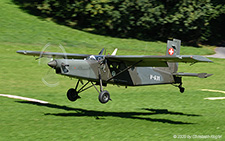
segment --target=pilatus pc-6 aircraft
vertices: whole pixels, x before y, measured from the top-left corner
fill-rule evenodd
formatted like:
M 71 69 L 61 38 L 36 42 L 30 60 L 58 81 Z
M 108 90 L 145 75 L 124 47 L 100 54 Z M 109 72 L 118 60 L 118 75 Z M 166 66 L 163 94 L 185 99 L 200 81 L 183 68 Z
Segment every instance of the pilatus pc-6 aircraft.
M 184 73 L 178 72 L 178 62 L 189 63 L 193 64 L 199 62 L 212 62 L 212 61 L 203 56 L 193 55 L 180 55 L 180 49 L 181 41 L 173 38 L 173 41 L 167 40 L 167 50 L 165 56 L 156 56 L 134 55 L 116 55 L 117 49 L 110 55 L 104 55 L 104 47 L 98 55 L 94 55 L 78 54 L 47 52 L 27 51 L 17 51 L 17 53 L 27 55 L 43 57 L 50 57 L 55 58 L 47 64 L 54 69 L 57 74 L 63 75 L 74 78 L 78 78 L 75 88 L 72 88 L 67 91 L 67 96 L 70 101 L 75 101 L 81 96 L 77 95 L 93 86 L 95 87 L 99 94 L 98 98 L 101 103 L 106 103 L 110 100 L 110 96 L 109 91 L 103 90 L 103 86 L 107 86 L 107 84 L 113 84 L 126 86 L 140 86 L 151 85 L 168 84 L 172 84 L 178 87 L 181 93 L 183 93 L 185 89 L 182 85 L 182 76 L 192 76 L 202 78 L 207 78 L 213 74 L 201 73 Z M 77 89 L 80 81 L 83 85 L 80 89 Z M 83 80 L 87 80 L 87 84 L 83 84 Z M 100 90 L 97 89 L 96 85 L 100 85 Z M 88 86 L 89 82 L 92 85 Z

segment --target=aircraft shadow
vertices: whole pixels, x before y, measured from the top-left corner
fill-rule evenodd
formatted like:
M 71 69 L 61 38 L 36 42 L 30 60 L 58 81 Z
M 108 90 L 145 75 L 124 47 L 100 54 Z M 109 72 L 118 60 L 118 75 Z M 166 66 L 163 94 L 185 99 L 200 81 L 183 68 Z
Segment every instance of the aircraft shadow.
M 73 113 L 49 113 L 43 114 L 47 116 L 51 115 L 54 116 L 71 117 L 69 116 L 78 117 L 94 117 L 98 120 L 99 119 L 106 119 L 103 117 L 115 117 L 133 119 L 144 120 L 154 122 L 158 122 L 172 124 L 195 124 L 197 123 L 192 123 L 179 121 L 175 121 L 167 119 L 158 119 L 146 117 L 142 117 L 145 116 L 147 116 L 161 114 L 177 115 L 188 116 L 200 116 L 202 115 L 188 114 L 184 114 L 186 113 L 168 111 L 167 109 L 155 109 L 143 108 L 140 110 L 150 111 L 148 112 L 108 112 L 92 110 L 87 110 L 79 108 L 72 108 L 70 107 L 53 104 L 47 103 L 49 104 L 44 104 L 35 102 L 23 101 L 16 101 L 16 102 L 25 104 L 29 104 L 51 108 L 64 110 L 69 111 L 73 111 Z

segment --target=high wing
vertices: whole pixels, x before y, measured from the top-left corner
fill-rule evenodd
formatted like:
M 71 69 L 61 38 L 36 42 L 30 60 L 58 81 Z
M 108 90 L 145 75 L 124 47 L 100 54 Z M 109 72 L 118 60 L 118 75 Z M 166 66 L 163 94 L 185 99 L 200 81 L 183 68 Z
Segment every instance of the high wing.
M 205 57 L 196 55 L 187 55 L 167 56 L 152 56 L 134 55 L 109 55 L 105 56 L 105 60 L 106 59 L 113 62 L 122 62 L 128 65 L 130 65 L 140 67 L 168 67 L 168 62 L 181 62 L 188 63 L 207 62 L 212 62 L 212 61 Z M 87 54 L 79 54 L 67 53 L 47 52 L 36 51 L 32 51 L 19 50 L 17 53 L 26 55 L 42 57 L 46 57 L 74 59 L 83 59 L 91 55 Z
M 124 62 L 125 64 L 140 67 L 168 67 L 168 62 L 180 62 L 189 63 L 206 62 L 212 62 L 212 61 L 205 57 L 196 55 L 186 55 L 168 56 L 143 56 L 135 55 L 121 56 L 115 55 L 117 56 L 108 55 L 104 57 L 106 58 L 106 59 L 113 62 Z
M 17 53 L 27 55 L 33 56 L 37 56 L 41 58 L 42 57 L 49 57 L 58 58 L 73 59 L 83 59 L 91 55 L 85 54 L 81 54 L 65 53 L 49 52 L 34 51 L 30 51 L 20 50 L 18 51 L 17 52 Z

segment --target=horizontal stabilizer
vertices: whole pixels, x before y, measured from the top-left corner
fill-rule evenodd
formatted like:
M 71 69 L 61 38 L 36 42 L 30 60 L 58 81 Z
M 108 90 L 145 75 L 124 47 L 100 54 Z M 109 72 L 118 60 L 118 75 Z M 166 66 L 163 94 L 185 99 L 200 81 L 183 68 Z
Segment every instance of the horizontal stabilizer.
M 206 78 L 211 76 L 214 74 L 200 73 L 173 73 L 173 75 L 180 76 L 189 76 L 202 78 Z

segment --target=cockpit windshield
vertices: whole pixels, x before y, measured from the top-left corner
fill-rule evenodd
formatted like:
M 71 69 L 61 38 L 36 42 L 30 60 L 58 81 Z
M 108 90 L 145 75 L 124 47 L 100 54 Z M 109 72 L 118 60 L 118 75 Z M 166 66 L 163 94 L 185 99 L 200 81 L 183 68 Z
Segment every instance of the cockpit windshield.
M 87 60 L 96 60 L 95 56 L 93 55 L 89 56 L 88 55 Z

